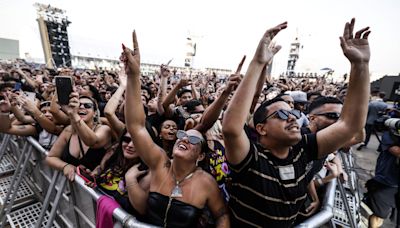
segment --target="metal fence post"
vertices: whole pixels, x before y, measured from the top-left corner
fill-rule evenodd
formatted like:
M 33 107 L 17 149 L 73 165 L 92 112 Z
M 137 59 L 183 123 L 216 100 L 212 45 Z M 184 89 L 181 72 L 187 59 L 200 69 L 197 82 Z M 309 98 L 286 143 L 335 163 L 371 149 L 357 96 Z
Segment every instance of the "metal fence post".
M 0 148 L 0 161 L 6 152 L 7 146 L 10 140 L 10 136 L 11 137 L 9 134 L 5 134 L 1 143 Z
M 49 187 L 47 191 L 45 199 L 42 206 L 42 209 L 36 224 L 35 226 L 36 228 L 40 228 L 41 226 L 42 221 L 45 215 L 45 213 L 50 203 L 50 198 L 55 188 L 56 183 L 59 176 L 59 172 L 55 170 Z
M 5 225 L 6 218 L 5 213 L 9 213 L 11 210 L 20 184 L 23 178 L 24 173 L 26 169 L 29 159 L 33 151 L 33 147 L 28 143 L 24 144 L 24 148 L 20 158 L 12 180 L 11 182 L 9 191 L 7 193 L 5 201 L 5 205 L 0 212 L 1 222 L 1 227 L 4 227 Z
M 58 205 L 60 201 L 61 196 L 65 187 L 66 181 L 67 179 L 63 176 L 61 176 L 61 183 L 60 183 L 58 191 L 53 203 L 48 222 L 46 226 L 46 228 L 50 228 L 52 225 L 55 218 L 56 213 Z

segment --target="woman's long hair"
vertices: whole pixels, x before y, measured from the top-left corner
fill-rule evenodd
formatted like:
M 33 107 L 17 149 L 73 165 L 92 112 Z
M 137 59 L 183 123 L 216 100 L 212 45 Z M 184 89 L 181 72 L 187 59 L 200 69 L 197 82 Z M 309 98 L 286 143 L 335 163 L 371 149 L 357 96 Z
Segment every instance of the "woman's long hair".
M 138 163 L 142 161 L 141 160 L 140 157 L 130 160 L 128 160 L 124 157 L 122 145 L 123 144 L 122 137 L 124 137 L 127 132 L 126 128 L 125 128 L 120 138 L 118 145 L 115 150 L 111 156 L 105 163 L 103 173 L 108 170 L 111 169 L 111 171 L 116 173 L 120 173 L 124 175 L 133 165 Z

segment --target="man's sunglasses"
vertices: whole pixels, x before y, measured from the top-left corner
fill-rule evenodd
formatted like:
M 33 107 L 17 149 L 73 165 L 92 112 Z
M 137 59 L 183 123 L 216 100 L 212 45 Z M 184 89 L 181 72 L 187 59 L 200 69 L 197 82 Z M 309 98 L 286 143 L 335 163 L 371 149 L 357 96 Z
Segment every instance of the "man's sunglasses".
M 324 116 L 329 119 L 334 120 L 338 120 L 340 117 L 340 113 L 332 112 L 327 112 L 325 113 L 313 114 L 319 116 Z
M 185 137 L 187 137 L 190 144 L 195 145 L 201 143 L 203 140 L 199 137 L 191 135 L 188 135 L 185 131 L 181 130 L 178 130 L 176 135 L 179 140 L 180 138 L 180 140 L 184 138 Z
M 84 105 L 82 106 L 86 109 L 90 109 L 94 107 L 94 104 L 92 103 L 80 103 L 80 106 Z
M 301 114 L 299 110 L 285 110 L 282 109 L 278 110 L 265 117 L 261 122 L 261 123 L 266 121 L 267 120 L 276 116 L 277 117 L 282 120 L 286 120 L 288 119 L 290 114 L 294 116 L 297 120 L 298 119 L 301 117 Z
M 130 143 L 132 141 L 131 137 L 126 136 L 122 136 L 121 141 L 125 143 Z

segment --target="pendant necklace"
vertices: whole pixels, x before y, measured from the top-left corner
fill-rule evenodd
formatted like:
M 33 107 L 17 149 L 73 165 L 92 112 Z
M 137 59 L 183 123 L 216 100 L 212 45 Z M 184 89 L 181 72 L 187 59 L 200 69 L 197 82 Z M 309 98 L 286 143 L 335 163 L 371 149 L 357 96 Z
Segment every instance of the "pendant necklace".
M 194 174 L 194 173 L 197 169 L 197 166 L 194 170 L 181 180 L 179 181 L 177 180 L 173 171 L 172 169 L 172 173 L 175 184 L 175 186 L 172 191 L 171 196 L 173 198 L 179 198 L 183 197 L 182 187 L 181 189 L 180 184 L 184 182 L 186 180 L 191 178 Z

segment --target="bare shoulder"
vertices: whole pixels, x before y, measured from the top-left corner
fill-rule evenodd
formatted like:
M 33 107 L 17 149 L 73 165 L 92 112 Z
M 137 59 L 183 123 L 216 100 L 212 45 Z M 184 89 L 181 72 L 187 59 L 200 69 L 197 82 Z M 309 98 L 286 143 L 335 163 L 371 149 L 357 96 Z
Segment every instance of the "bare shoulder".
M 199 175 L 199 179 L 202 183 L 203 184 L 207 184 L 207 186 L 213 185 L 217 186 L 217 185 L 216 181 L 212 175 L 207 172 L 203 170 L 199 169 L 197 172 L 198 177 Z

